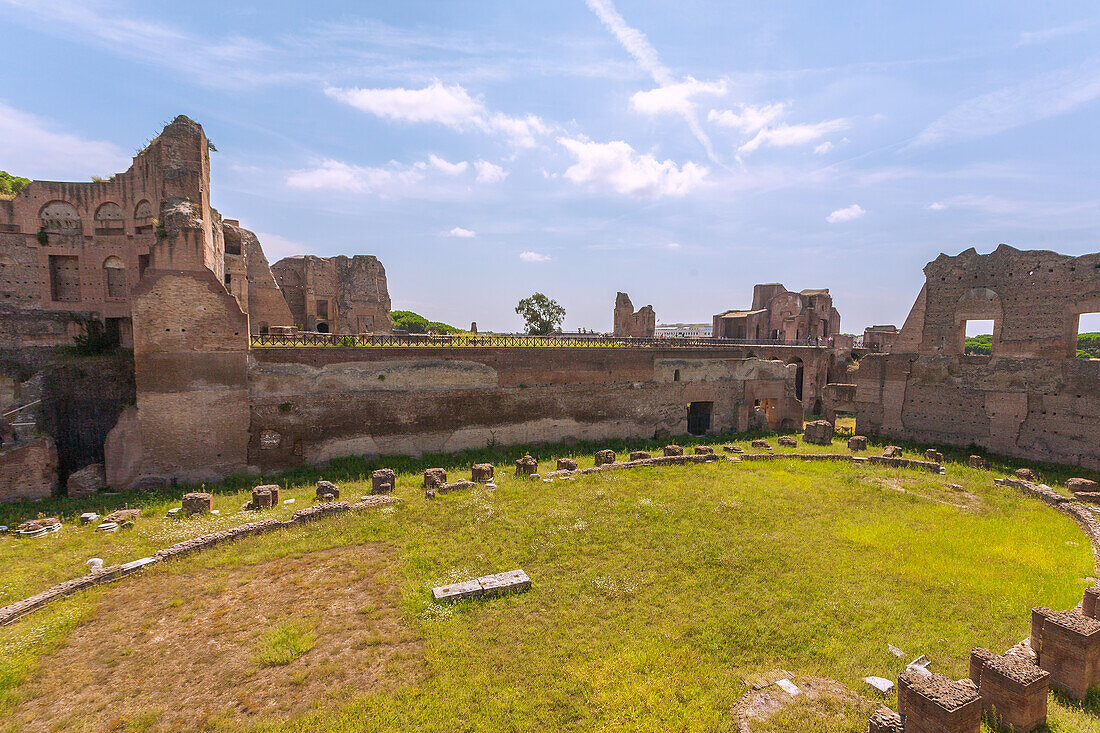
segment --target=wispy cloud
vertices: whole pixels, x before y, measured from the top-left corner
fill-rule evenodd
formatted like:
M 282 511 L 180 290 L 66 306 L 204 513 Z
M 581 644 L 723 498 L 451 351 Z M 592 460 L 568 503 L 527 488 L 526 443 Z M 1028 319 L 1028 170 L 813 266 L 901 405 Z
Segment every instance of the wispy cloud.
M 752 138 L 738 148 L 739 152 L 750 153 L 762 147 L 788 147 L 806 144 L 816 141 L 829 134 L 847 129 L 849 125 L 847 120 L 840 118 L 812 124 L 797 124 L 789 125 L 783 124 L 765 128 L 761 130 Z
M 559 137 L 558 142 L 576 158 L 576 163 L 566 170 L 564 176 L 574 183 L 598 189 L 610 189 L 620 194 L 643 197 L 682 197 L 702 185 L 709 169 L 692 162 L 679 166 L 671 160 L 658 161 L 652 154 L 640 154 L 624 141 L 600 143 L 587 140 Z
M 457 238 L 474 238 L 477 234 L 472 230 L 471 230 L 456 226 L 447 233 L 447 236 Z
M 370 194 L 388 198 L 420 197 L 435 198 L 449 194 L 454 195 L 463 188 L 468 189 L 472 172 L 476 172 L 474 178 L 479 183 L 493 183 L 506 175 L 500 167 L 480 160 L 471 165 L 468 161 L 452 162 L 432 153 L 427 159 L 409 164 L 392 161 L 383 166 L 362 166 L 325 158 L 310 167 L 289 172 L 284 179 L 288 186 L 302 190 L 326 190 L 354 194 Z
M 1032 31 L 1021 32 L 1017 43 L 1018 47 L 1044 44 L 1064 37 L 1078 34 L 1091 28 L 1095 22 L 1081 21 L 1054 27 Z
M 92 175 L 103 176 L 126 170 L 132 161 L 120 148 L 110 142 L 88 140 L 77 135 L 59 130 L 53 122 L 9 106 L 0 100 L 0 158 L 4 169 L 15 175 L 41 179 L 86 180 Z
M 525 251 L 520 253 L 519 257 L 523 262 L 540 263 L 550 261 L 551 258 L 547 255 L 531 251 Z
M 452 163 L 436 155 L 432 154 L 426 163 L 422 162 L 416 164 L 417 167 L 422 169 L 433 168 L 449 176 L 457 176 L 466 172 L 469 167 L 468 161 L 461 161 L 457 163 Z
M 689 97 L 701 93 L 725 93 L 725 83 L 705 84 L 689 77 L 681 81 L 661 62 L 658 54 L 644 33 L 628 25 L 611 0 L 585 0 L 588 6 L 644 71 L 650 75 L 660 88 L 643 93 L 640 107 L 637 93 L 632 100 L 635 107 L 652 114 L 656 111 L 671 111 L 671 105 L 679 105 L 675 111 L 683 117 L 692 133 L 702 146 L 712 161 L 717 161 L 710 139 L 700 124 L 695 107 Z
M 1094 58 L 1080 64 L 1036 77 L 1024 82 L 973 98 L 949 111 L 929 125 L 910 142 L 911 147 L 961 141 L 989 136 L 1041 120 L 1070 112 L 1100 97 L 1100 61 Z
M 481 183 L 495 183 L 503 180 L 507 177 L 508 173 L 500 166 L 484 160 L 479 160 L 474 163 L 477 174 L 477 181 Z
M 708 121 L 721 126 L 735 129 L 747 135 L 752 135 L 778 121 L 786 113 L 786 106 L 782 102 L 760 106 L 743 105 L 738 113 L 732 110 L 711 110 L 708 114 Z
M 343 88 L 329 87 L 324 91 L 327 95 L 367 113 L 387 120 L 420 123 L 436 123 L 458 130 L 477 129 L 487 133 L 495 133 L 503 135 L 518 147 L 529 148 L 537 145 L 537 138 L 550 132 L 550 127 L 535 115 L 513 117 L 497 112 L 491 112 L 482 100 L 474 98 L 462 85 L 446 85 L 437 80 L 422 89 L 390 88 Z
M 848 222 L 859 218 L 865 215 L 866 211 L 858 204 L 853 204 L 847 207 L 833 211 L 826 217 L 826 221 L 831 224 L 842 223 Z

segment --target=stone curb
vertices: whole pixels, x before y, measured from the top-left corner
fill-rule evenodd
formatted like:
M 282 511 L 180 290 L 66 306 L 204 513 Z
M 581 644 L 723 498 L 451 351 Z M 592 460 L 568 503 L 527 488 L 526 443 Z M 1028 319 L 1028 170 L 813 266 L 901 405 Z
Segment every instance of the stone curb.
M 337 502 L 315 505 L 295 511 L 290 520 L 282 521 L 272 518 L 248 523 L 180 542 L 169 547 L 156 551 L 153 555 L 123 564 L 106 567 L 98 572 L 63 582 L 35 595 L 0 608 L 0 626 L 5 626 L 57 599 L 71 595 L 79 591 L 109 583 L 139 572 L 149 565 L 183 556 L 227 542 L 290 527 L 296 524 L 320 519 L 326 516 L 352 511 L 374 508 L 399 501 L 397 497 L 378 495 L 355 503 Z

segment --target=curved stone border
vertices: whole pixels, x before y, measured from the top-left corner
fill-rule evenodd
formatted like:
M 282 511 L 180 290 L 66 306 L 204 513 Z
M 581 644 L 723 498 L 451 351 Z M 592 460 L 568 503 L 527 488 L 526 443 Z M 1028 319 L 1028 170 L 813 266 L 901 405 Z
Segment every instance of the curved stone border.
M 328 515 L 333 515 L 355 510 L 374 508 L 399 501 L 395 496 L 370 496 L 356 503 L 334 502 L 311 506 L 295 511 L 291 519 L 284 521 L 271 518 L 245 524 L 186 540 L 157 551 L 150 556 L 128 563 L 111 566 L 85 576 L 63 582 L 35 595 L 0 608 L 0 626 L 5 626 L 57 599 L 132 575 L 149 565 L 190 554 L 197 551 L 252 536 L 290 527 L 300 523 L 318 520 Z

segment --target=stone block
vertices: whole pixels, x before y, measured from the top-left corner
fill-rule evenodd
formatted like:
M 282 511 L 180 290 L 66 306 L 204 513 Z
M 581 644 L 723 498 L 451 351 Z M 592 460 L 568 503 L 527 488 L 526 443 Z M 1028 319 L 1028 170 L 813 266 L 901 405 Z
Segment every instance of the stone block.
M 1100 492 L 1079 492 L 1075 494 L 1074 498 L 1079 501 L 1095 504 L 1100 504 Z
M 481 597 L 483 590 L 479 581 L 476 579 L 433 588 L 432 592 L 434 601 L 441 603 L 453 603 L 458 601 L 475 599 Z
M 777 441 L 779 446 L 786 447 L 797 447 L 798 443 L 796 438 L 789 436 L 780 436 Z
M 968 459 L 968 467 L 976 469 L 985 469 L 987 466 L 985 459 L 981 456 L 975 455 L 971 455 Z
M 471 469 L 472 476 L 472 480 L 477 483 L 486 483 L 493 480 L 494 476 L 494 468 L 492 464 L 484 463 L 479 464 L 474 464 Z
M 1075 495 L 1082 492 L 1094 493 L 1098 491 L 1098 486 L 1096 481 L 1080 478 L 1071 478 L 1066 481 L 1066 487 Z
M 1015 478 L 1035 483 L 1038 483 L 1040 480 L 1039 476 L 1030 468 L 1021 468 L 1014 471 Z
M 869 733 L 904 733 L 904 729 L 901 717 L 898 713 L 886 708 L 881 708 L 873 714 L 869 720 Z
M 1085 589 L 1083 596 L 1082 607 L 1082 611 L 1083 615 L 1093 618 L 1097 618 L 1097 600 L 1100 599 L 1100 583 Z
M 980 684 L 980 677 L 982 668 L 986 662 L 997 657 L 996 653 L 984 648 L 973 648 L 970 652 L 968 677 L 976 684 Z
M 206 514 L 213 510 L 213 498 L 212 494 L 203 492 L 192 492 L 182 496 L 182 503 L 183 513 L 189 516 L 197 514 Z
M 107 515 L 103 519 L 104 522 L 113 522 L 121 524 L 127 522 L 133 524 L 141 515 L 141 509 L 136 509 L 124 508 L 113 512 Z
M 454 491 L 467 489 L 475 487 L 477 483 L 465 480 L 460 480 L 455 482 L 449 483 L 436 487 L 436 491 L 439 493 L 449 493 Z
M 803 440 L 807 443 L 826 446 L 831 445 L 834 434 L 834 424 L 826 420 L 818 420 L 804 424 Z
M 261 485 L 253 488 L 250 508 L 256 510 L 270 508 L 279 504 L 279 485 Z
M 671 445 L 666 445 L 663 449 L 663 455 L 667 457 L 668 456 L 683 456 L 683 448 L 677 445 L 669 444 Z
M 1050 675 L 1039 667 L 1025 660 L 1008 656 L 996 656 L 984 663 L 980 676 L 979 692 L 984 716 L 993 725 L 1013 733 L 1030 733 L 1046 724 L 1048 691 Z
M 754 448 L 767 449 L 769 450 L 773 448 L 770 443 L 766 440 L 761 439 L 757 439 L 752 441 L 750 445 Z
M 882 456 L 888 458 L 898 458 L 902 456 L 902 449 L 897 446 L 886 446 L 883 451 Z
M 1100 621 L 1088 617 L 1075 610 L 1046 614 L 1042 618 L 1038 650 L 1039 666 L 1050 673 L 1049 685 L 1079 700 L 1086 700 L 1089 690 L 1100 685 Z
M 522 477 L 530 477 L 537 474 L 538 468 L 538 461 L 528 453 L 516 461 L 516 475 Z
M 694 455 L 710 455 L 714 453 L 712 446 L 700 445 L 694 446 Z
M 316 487 L 316 497 L 320 500 L 324 500 L 327 495 L 329 501 L 333 501 L 339 499 L 340 493 L 338 487 L 332 482 L 325 480 L 318 480 Z
M 521 569 L 481 577 L 477 579 L 483 589 L 483 596 L 488 598 L 529 590 L 531 586 L 531 581 L 527 574 Z
M 564 470 L 573 471 L 577 470 L 577 461 L 569 458 L 557 458 L 556 468 L 560 471 Z
M 595 452 L 595 465 L 598 466 L 614 463 L 616 458 L 616 454 L 614 450 L 606 449 Z
M 67 480 L 66 488 L 68 497 L 79 497 L 91 495 L 107 488 L 106 476 L 103 464 L 97 463 L 85 467 L 71 474 Z
M 848 447 L 850 451 L 862 451 L 867 449 L 868 441 L 866 436 L 856 435 L 848 439 Z
M 926 460 L 931 462 L 938 463 L 943 463 L 944 459 L 943 454 L 939 451 L 935 449 L 927 449 L 924 454 Z
M 740 447 L 733 444 L 725 444 L 722 449 L 726 452 L 738 454 L 745 452 Z
M 981 698 L 972 684 L 964 684 L 949 679 L 939 674 L 924 676 L 911 670 L 901 673 L 898 683 L 898 713 L 903 720 L 905 733 L 979 733 L 982 710 Z
M 392 469 L 385 468 L 374 470 L 371 477 L 372 485 L 372 494 L 376 495 L 393 493 L 396 483 L 396 477 L 395 473 Z
M 629 454 L 630 461 L 644 460 L 652 458 L 652 456 L 649 452 L 643 451 L 634 451 Z
M 435 488 L 447 483 L 447 474 L 445 469 L 441 468 L 430 468 L 424 471 L 423 482 L 424 489 Z

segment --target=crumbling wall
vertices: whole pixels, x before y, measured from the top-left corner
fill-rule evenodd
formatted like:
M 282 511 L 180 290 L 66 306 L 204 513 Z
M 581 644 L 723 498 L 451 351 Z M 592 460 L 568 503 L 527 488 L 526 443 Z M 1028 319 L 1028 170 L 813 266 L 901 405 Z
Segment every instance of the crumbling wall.
M 794 398 L 794 367 L 780 362 L 687 350 L 516 348 L 452 349 L 254 348 L 250 371 L 252 428 L 248 462 L 265 470 L 323 461 L 343 455 L 414 454 L 456 451 L 493 444 L 535 443 L 580 439 L 652 437 L 687 433 L 689 403 L 712 402 L 710 432 L 749 429 L 756 399 L 774 400 L 775 419 L 800 424 L 802 406 Z
M 376 257 L 363 255 L 323 258 L 311 255 L 284 258 L 273 265 L 271 269 L 283 293 L 295 324 L 307 330 L 335 333 L 388 333 L 391 329 L 389 317 L 391 305 L 384 267 Z
M 1100 374 L 1100 360 L 1067 358 L 1075 349 L 1078 314 L 1099 306 L 1092 293 L 1100 292 L 1100 254 L 1071 257 L 1043 251 L 1020 251 L 1003 245 L 990 255 L 978 255 L 971 249 L 954 258 L 942 255 L 925 268 L 926 282 L 890 353 L 864 356 L 856 373 L 857 432 L 901 440 L 979 446 L 1001 454 L 1100 468 Z M 988 357 L 962 354 L 966 319 L 995 317 L 993 354 Z
M 618 292 L 613 315 L 613 335 L 619 337 L 650 338 L 654 337 L 656 321 L 655 313 L 651 305 L 647 305 L 635 312 L 630 297 L 626 293 Z

